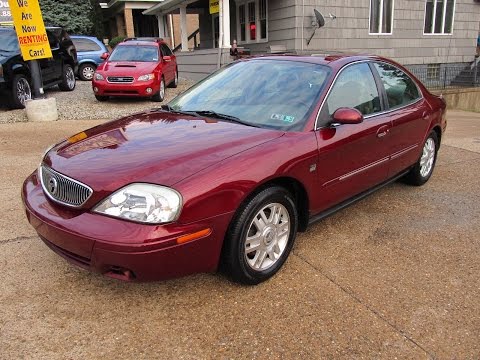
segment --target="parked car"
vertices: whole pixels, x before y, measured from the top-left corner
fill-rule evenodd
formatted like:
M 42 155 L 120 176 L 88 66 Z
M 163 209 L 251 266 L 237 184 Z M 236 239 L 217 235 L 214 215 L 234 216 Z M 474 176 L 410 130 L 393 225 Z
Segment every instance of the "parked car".
M 95 37 L 77 35 L 73 35 L 71 38 L 77 51 L 78 65 L 78 70 L 76 74 L 82 81 L 92 81 L 96 68 L 103 62 L 102 55 L 109 52 L 103 43 Z
M 281 268 L 292 248 L 298 231 L 304 231 L 309 224 L 351 204 L 400 177 L 409 184 L 422 185 L 431 178 L 446 123 L 446 104 L 442 98 L 431 94 L 414 76 L 397 63 L 380 57 L 353 56 L 302 57 L 288 56 L 270 56 L 241 60 L 220 70 L 175 98 L 167 105 L 92 128 L 59 143 L 46 153 L 39 168 L 26 179 L 22 193 L 28 219 L 45 243 L 54 251 L 73 263 L 117 279 L 130 280 L 152 280 L 216 270 L 220 265 L 236 282 L 256 284 L 269 278 Z
M 93 79 L 92 84 L 96 99 L 100 101 L 106 101 L 111 96 L 145 97 L 160 102 L 164 100 L 166 85 L 177 88 L 178 82 L 178 69 L 175 55 L 162 39 L 148 38 L 129 38 L 116 46 L 111 55 L 105 54 L 105 62 L 98 67 Z
M 16 33 L 13 27 L 0 27 L 0 94 L 7 99 L 7 103 L 10 108 L 24 108 L 25 101 L 32 98 L 31 81 L 31 75 L 28 63 L 23 60 L 20 50 Z M 49 88 L 58 85 L 62 91 L 72 91 L 75 87 L 75 77 L 74 72 L 77 65 L 77 59 L 76 50 L 69 36 L 66 31 L 59 27 L 47 27 L 46 31 L 51 48 L 53 57 L 39 60 L 44 88 Z

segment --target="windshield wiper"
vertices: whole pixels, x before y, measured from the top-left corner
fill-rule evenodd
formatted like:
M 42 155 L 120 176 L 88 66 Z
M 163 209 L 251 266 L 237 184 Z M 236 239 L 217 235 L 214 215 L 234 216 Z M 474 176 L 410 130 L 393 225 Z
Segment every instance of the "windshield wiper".
M 174 109 L 174 108 L 167 104 L 163 105 L 161 105 L 161 109 L 172 113 L 187 115 L 194 116 L 199 116 L 199 114 L 193 111 L 183 111 Z
M 200 110 L 196 111 L 193 111 L 197 114 L 202 115 L 200 116 L 205 116 L 213 118 L 221 119 L 240 124 L 248 126 L 256 127 L 260 127 L 258 125 L 252 124 L 248 122 L 243 121 L 237 117 L 230 115 L 216 112 L 212 110 Z

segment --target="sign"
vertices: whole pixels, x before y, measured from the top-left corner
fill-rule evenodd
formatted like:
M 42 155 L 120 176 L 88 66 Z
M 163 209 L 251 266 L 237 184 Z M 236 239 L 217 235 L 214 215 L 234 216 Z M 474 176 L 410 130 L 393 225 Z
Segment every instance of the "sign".
M 51 58 L 52 54 L 45 28 L 38 0 L 9 0 L 10 8 L 20 47 L 22 54 L 24 60 L 34 60 L 44 58 Z
M 215 14 L 219 13 L 219 0 L 209 0 L 209 13 L 211 14 Z
M 10 9 L 9 4 L 7 0 L 0 0 L 0 24 L 12 24 L 13 22 Z

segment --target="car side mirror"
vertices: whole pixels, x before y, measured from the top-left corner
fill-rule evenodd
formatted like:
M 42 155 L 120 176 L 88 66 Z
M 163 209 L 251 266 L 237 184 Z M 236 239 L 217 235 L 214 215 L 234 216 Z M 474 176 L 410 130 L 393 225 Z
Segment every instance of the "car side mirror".
M 171 60 L 171 56 L 163 56 L 163 60 L 166 62 L 170 62 Z
M 362 122 L 363 120 L 363 116 L 361 112 L 356 109 L 352 108 L 338 108 L 334 113 L 332 117 L 333 117 L 333 119 L 331 123 L 346 124 L 358 124 Z
M 104 53 L 99 57 L 103 60 L 104 60 L 108 59 L 109 55 L 109 54 L 110 53 L 106 52 Z

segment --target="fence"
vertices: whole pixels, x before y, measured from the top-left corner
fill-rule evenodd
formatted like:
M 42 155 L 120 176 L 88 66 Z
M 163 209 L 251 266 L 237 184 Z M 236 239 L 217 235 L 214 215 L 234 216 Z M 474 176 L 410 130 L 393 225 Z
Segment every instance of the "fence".
M 409 70 L 429 89 L 433 90 L 450 88 L 473 87 L 480 86 L 480 64 L 478 59 L 471 64 L 431 64 L 420 67 L 411 67 Z

